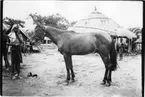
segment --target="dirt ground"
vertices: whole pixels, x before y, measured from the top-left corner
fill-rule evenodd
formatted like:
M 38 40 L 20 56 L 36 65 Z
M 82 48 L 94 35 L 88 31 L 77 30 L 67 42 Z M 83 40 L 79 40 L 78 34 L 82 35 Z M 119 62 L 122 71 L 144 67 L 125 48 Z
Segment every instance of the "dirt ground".
M 49 47 L 45 46 L 45 48 L 43 48 L 43 52 L 40 53 L 26 54 L 26 56 L 23 56 L 23 62 L 21 65 L 21 73 L 22 79 L 15 80 L 11 80 L 10 73 L 8 72 L 3 71 L 3 95 L 6 96 L 87 96 L 108 97 L 142 97 L 142 88 L 141 65 L 141 55 L 131 56 L 125 56 L 123 60 L 122 61 L 118 61 L 119 66 L 118 70 L 113 72 L 112 77 L 112 86 L 108 87 L 107 87 L 100 85 L 101 82 L 104 75 L 105 70 L 104 65 L 99 55 L 95 54 L 91 54 L 82 56 L 73 56 L 73 63 L 76 81 L 68 85 L 67 86 L 65 82 L 66 76 L 66 70 L 64 62 L 63 57 L 57 50 L 58 49 L 53 49 Z M 28 72 L 32 72 L 32 74 L 36 74 L 39 76 L 37 77 L 27 77 Z

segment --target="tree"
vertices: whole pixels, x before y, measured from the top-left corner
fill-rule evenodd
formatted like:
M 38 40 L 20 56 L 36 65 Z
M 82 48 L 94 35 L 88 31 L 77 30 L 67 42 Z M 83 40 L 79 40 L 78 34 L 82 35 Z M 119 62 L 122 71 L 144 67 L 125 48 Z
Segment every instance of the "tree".
M 135 41 L 140 38 L 141 40 L 142 34 L 142 29 L 138 27 L 133 27 L 135 28 L 131 28 L 127 29 L 129 30 L 134 33 L 135 33 L 137 37 L 132 39 L 132 51 L 136 48 Z
M 76 21 L 74 21 L 70 23 L 70 26 L 72 26 L 78 22 Z
M 69 24 L 68 20 L 59 14 L 57 13 L 58 14 L 54 14 L 47 16 L 42 16 L 36 13 L 34 14 L 29 14 L 29 16 L 33 19 L 33 23 L 36 24 L 40 23 L 41 24 L 54 27 L 61 29 L 62 29 L 66 30 L 69 26 Z M 42 33 L 44 33 L 40 30 L 38 30 L 34 33 L 37 33 L 37 37 L 36 35 L 33 36 L 33 40 L 34 38 L 37 42 L 40 38 L 40 40 L 43 40 L 44 36 Z
M 31 14 L 29 15 L 33 20 L 35 25 L 36 24 L 38 23 L 51 26 L 61 29 L 67 29 L 69 25 L 69 24 L 68 20 L 59 14 L 57 13 L 58 14 L 53 14 L 48 16 L 44 16 L 38 15 L 36 12 L 35 14 Z
M 6 17 L 3 19 L 3 23 L 5 23 L 9 25 L 16 24 L 17 24 L 21 27 L 23 28 L 25 23 L 26 22 L 18 19 L 14 19 Z
M 127 29 L 129 30 L 137 35 L 137 38 L 134 40 L 136 40 L 141 37 L 143 37 L 139 35 L 142 35 L 142 29 L 138 27 L 133 27 L 135 28 L 131 28 Z

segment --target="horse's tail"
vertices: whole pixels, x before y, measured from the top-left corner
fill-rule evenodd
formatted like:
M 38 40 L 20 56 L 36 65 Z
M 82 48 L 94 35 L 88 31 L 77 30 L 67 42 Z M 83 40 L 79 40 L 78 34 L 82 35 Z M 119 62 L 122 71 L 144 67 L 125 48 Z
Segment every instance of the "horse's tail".
M 117 52 L 115 46 L 115 42 L 116 41 L 112 40 L 110 52 L 110 58 L 112 65 L 111 69 L 114 71 L 117 69 L 117 64 L 118 66 L 117 59 Z

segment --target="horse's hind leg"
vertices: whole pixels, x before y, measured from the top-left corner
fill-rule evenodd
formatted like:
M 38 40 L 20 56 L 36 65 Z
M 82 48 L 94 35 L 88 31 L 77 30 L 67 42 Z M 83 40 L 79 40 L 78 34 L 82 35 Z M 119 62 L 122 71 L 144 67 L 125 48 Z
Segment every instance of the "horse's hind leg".
M 109 82 L 112 82 L 112 77 L 111 79 L 112 74 L 112 70 L 109 70 L 109 74 L 108 79 Z
M 102 85 L 107 84 L 107 86 L 110 86 L 111 84 L 111 69 L 110 71 L 109 67 L 111 64 L 110 63 L 109 56 L 106 54 L 102 55 L 104 54 L 100 54 L 101 57 L 105 65 L 106 70 L 104 76 L 103 82 L 100 84 L 104 84 Z
M 111 78 L 112 70 L 108 69 L 107 81 L 106 85 L 109 86 L 111 85 L 112 79 Z
M 105 69 L 105 72 L 103 80 L 101 84 L 104 85 L 106 84 L 107 79 L 108 69 Z

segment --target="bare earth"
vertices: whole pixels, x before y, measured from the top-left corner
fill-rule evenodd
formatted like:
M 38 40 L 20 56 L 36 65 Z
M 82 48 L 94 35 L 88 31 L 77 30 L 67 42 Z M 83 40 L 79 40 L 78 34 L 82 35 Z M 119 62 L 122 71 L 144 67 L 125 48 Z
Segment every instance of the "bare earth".
M 3 72 L 3 95 L 6 96 L 39 96 L 87 96 L 108 97 L 141 97 L 142 93 L 141 92 L 142 88 L 141 83 L 142 79 L 141 74 L 141 55 L 133 56 L 125 56 L 123 60 L 122 61 L 118 61 L 119 67 L 112 75 L 112 86 L 108 87 L 107 87 L 100 85 L 101 82 L 104 75 L 105 68 L 102 60 L 99 55 L 95 54 L 91 54 L 83 56 L 73 56 L 73 62 L 74 70 L 76 77 L 75 76 L 76 81 L 68 85 L 67 86 L 65 82 L 66 76 L 66 71 L 65 64 L 63 58 L 63 56 L 56 50 L 58 49 L 48 49 L 46 45 L 42 53 L 28 54 L 25 56 L 23 56 L 23 62 L 21 65 L 21 73 L 22 79 L 15 80 L 11 80 L 10 73 Z M 38 75 L 38 77 L 27 77 L 27 73 L 31 72 Z

